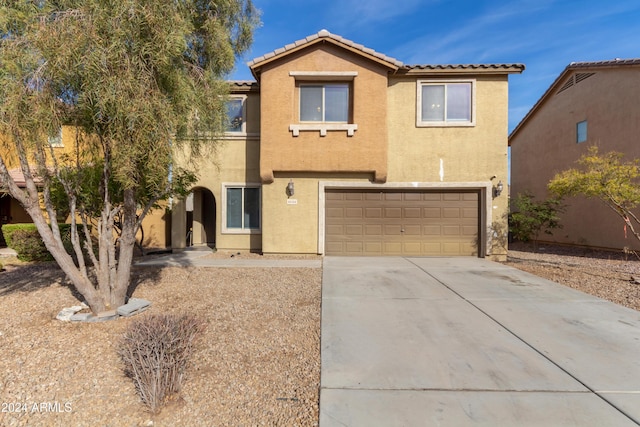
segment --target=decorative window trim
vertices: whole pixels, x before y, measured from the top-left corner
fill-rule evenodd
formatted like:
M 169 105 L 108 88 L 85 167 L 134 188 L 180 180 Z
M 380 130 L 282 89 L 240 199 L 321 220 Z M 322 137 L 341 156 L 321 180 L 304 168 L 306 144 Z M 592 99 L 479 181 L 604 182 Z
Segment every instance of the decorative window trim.
M 297 113 L 299 122 L 296 124 L 290 124 L 289 129 L 292 133 L 292 137 L 298 137 L 301 131 L 306 132 L 319 132 L 321 137 L 325 137 L 328 131 L 342 131 L 346 132 L 348 137 L 352 137 L 358 128 L 358 124 L 350 123 L 353 117 L 353 94 L 354 86 L 352 83 L 354 78 L 358 75 L 358 71 L 289 71 L 290 76 L 295 77 L 296 81 L 300 81 L 304 84 L 297 85 L 298 101 Z M 302 98 L 301 86 L 324 86 L 338 83 L 343 83 L 348 86 L 349 92 L 348 121 L 342 122 L 318 121 L 303 121 L 300 119 Z
M 297 80 L 304 81 L 347 81 L 352 80 L 358 75 L 358 71 L 290 71 L 289 75 L 293 77 Z
M 289 129 L 292 133 L 294 137 L 298 137 L 301 130 L 302 131 L 319 131 L 321 137 L 325 137 L 328 131 L 346 131 L 348 137 L 352 137 L 354 133 L 358 128 L 358 124 L 336 123 L 320 123 L 316 124 L 290 124 Z
M 444 80 L 432 79 L 424 79 L 420 80 L 417 80 L 416 89 L 416 97 L 417 101 L 416 110 L 416 127 L 474 127 L 476 123 L 476 79 L 448 79 Z M 471 121 L 422 121 L 422 87 L 426 85 L 440 85 L 454 84 L 458 83 L 471 83 Z
M 225 138 L 244 137 L 248 136 L 246 129 L 246 113 L 247 95 L 229 95 L 229 101 L 235 100 L 239 99 L 242 100 L 242 122 L 240 131 L 229 131 L 225 130 L 224 134 Z
M 221 234 L 261 234 L 262 220 L 262 186 L 260 183 L 230 182 L 223 182 L 221 185 L 222 190 L 221 195 L 222 202 L 221 207 L 222 227 Z M 259 188 L 259 207 L 260 223 L 258 228 L 231 228 L 227 227 L 227 188 Z

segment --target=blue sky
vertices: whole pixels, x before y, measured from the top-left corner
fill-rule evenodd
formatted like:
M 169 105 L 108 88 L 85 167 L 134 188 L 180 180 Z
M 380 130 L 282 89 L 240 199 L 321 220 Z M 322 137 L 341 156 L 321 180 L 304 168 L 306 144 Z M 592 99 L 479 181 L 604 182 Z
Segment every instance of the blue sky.
M 255 6 L 261 10 L 262 25 L 255 33 L 255 40 L 251 50 L 239 62 L 231 78 L 243 80 L 253 79 L 245 62 L 324 29 L 409 64 L 523 63 L 527 67 L 522 75 L 510 75 L 509 118 L 509 132 L 513 129 L 565 67 L 572 61 L 592 61 L 640 57 L 640 1 L 636 0 L 477 0 L 292 0 L 254 0 Z

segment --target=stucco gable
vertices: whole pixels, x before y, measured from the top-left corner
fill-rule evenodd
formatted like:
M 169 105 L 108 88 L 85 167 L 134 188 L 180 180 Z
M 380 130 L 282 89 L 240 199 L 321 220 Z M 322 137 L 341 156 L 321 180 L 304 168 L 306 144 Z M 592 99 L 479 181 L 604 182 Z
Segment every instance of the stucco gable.
M 402 62 L 352 41 L 331 33 L 323 29 L 317 33 L 256 58 L 247 63 L 256 79 L 258 80 L 263 66 L 283 58 L 301 50 L 320 43 L 330 43 L 341 48 L 380 64 L 394 71 L 403 66 Z

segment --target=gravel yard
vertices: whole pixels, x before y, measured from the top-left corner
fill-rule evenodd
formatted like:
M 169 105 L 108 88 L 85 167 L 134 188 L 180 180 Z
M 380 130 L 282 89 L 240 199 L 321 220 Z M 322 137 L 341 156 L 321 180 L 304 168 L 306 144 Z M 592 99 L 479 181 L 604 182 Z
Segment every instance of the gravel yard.
M 135 275 L 138 285 L 134 296 L 152 301 L 153 307 L 147 312 L 194 313 L 206 320 L 207 328 L 199 345 L 179 399 L 170 403 L 158 416 L 152 417 L 141 404 L 131 381 L 122 374 L 122 365 L 116 354 L 117 342 L 131 319 L 89 324 L 64 323 L 54 319 L 59 309 L 79 304 L 54 265 L 42 264 L 18 267 L 7 266 L 7 271 L 0 273 L 0 401 L 3 405 L 0 420 L 1 426 L 151 426 L 268 425 L 308 426 L 317 424 L 320 374 L 319 347 L 321 269 L 301 268 L 136 268 Z
M 602 251 L 555 245 L 540 245 L 535 252 L 532 244 L 515 243 L 510 246 L 508 258 L 506 264 L 589 294 L 593 295 L 636 310 L 640 310 L 640 284 L 633 283 L 632 276 L 637 277 L 640 281 L 640 261 L 635 254 L 626 254 L 621 251 Z
M 318 268 L 256 268 L 136 267 L 134 271 L 135 296 L 153 301 L 151 312 L 193 313 L 205 319 L 207 328 L 196 353 L 182 393 L 157 416 L 151 416 L 140 403 L 132 381 L 122 375 L 122 365 L 116 354 L 117 342 L 131 319 L 89 324 L 65 323 L 55 320 L 58 310 L 79 304 L 55 264 L 9 265 L 0 275 L 0 400 L 0 426 L 200 426 L 207 425 L 244 426 L 317 426 L 320 374 L 320 311 L 322 270 Z M 517 244 L 511 248 L 506 264 L 640 311 L 640 285 L 631 283 L 631 276 L 640 276 L 640 261 L 633 255 L 543 245 L 535 253 L 530 245 Z M 228 257 L 232 254 L 218 253 L 206 256 Z M 232 255 L 253 258 L 258 254 Z

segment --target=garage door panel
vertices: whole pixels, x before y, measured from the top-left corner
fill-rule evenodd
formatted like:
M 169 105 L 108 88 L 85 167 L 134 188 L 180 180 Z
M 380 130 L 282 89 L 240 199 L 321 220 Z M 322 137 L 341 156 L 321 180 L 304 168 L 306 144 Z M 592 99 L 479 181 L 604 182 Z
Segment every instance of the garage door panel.
M 446 236 L 459 236 L 461 233 L 460 227 L 456 225 L 446 225 L 442 227 L 443 235 Z
M 396 224 L 387 224 L 383 225 L 383 231 L 385 236 L 399 236 L 402 234 L 401 230 L 402 230 L 401 226 Z
M 346 252 L 352 254 L 359 254 L 363 252 L 363 242 L 356 242 L 348 241 L 344 243 L 344 247 Z
M 441 227 L 440 225 L 425 225 L 427 226 L 423 226 L 423 235 L 428 236 L 437 236 L 442 234 Z
M 364 226 L 360 224 L 350 224 L 345 227 L 345 234 L 348 236 L 363 236 L 363 232 Z
M 388 208 L 390 207 L 386 207 L 383 209 L 384 217 L 385 218 L 401 218 L 402 216 L 402 208 L 398 207 Z
M 327 190 L 325 201 L 325 254 L 333 255 L 477 255 L 476 241 L 479 233 L 479 192 L 443 192 L 410 190 L 402 191 L 391 191 Z
M 345 209 L 345 217 L 350 218 L 363 218 L 364 214 L 363 215 L 364 209 L 362 208 L 358 208 L 350 207 Z
M 404 225 L 403 230 L 403 235 L 406 236 L 420 236 L 422 235 L 421 231 L 422 229 L 421 225 L 417 224 L 419 225 Z
M 344 234 L 345 233 L 343 225 L 332 225 L 328 224 L 330 225 L 326 225 L 326 233 L 327 235 L 336 236 L 340 236 Z
M 458 208 L 443 208 L 443 218 L 460 218 L 461 216 L 460 209 Z
M 462 234 L 465 236 L 477 236 L 478 230 L 477 226 L 464 226 L 462 229 Z
M 405 207 L 407 208 L 403 208 L 403 213 L 402 217 L 405 218 L 421 218 L 421 208 L 419 207 Z
M 383 250 L 385 254 L 394 255 L 401 255 L 402 253 L 402 243 L 400 242 L 383 242 Z
M 423 208 L 423 217 L 426 218 L 440 218 L 442 217 L 442 213 L 440 208 Z
M 387 201 L 402 201 L 403 195 L 402 193 L 396 192 L 387 192 L 382 194 L 384 194 L 384 200 Z
M 382 212 L 382 208 L 365 208 L 365 217 L 368 218 L 382 218 L 383 216 Z

